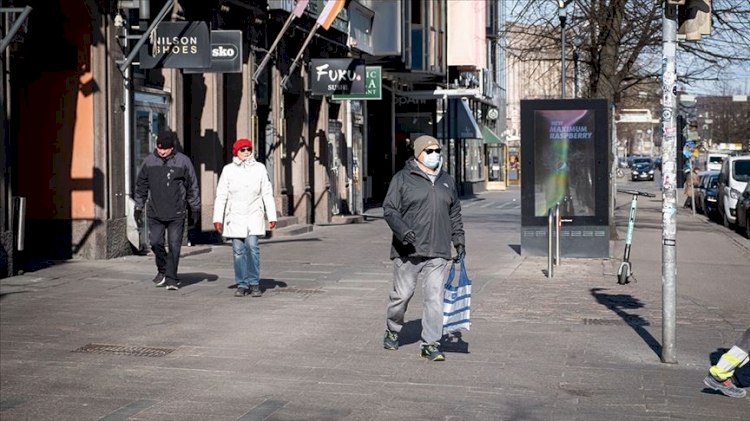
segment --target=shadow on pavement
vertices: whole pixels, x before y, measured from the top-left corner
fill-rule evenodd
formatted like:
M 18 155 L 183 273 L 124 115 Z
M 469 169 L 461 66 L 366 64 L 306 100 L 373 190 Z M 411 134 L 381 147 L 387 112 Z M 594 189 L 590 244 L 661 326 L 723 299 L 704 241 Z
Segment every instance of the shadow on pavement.
M 213 274 L 208 274 L 200 272 L 195 272 L 193 273 L 180 273 L 179 276 L 180 282 L 183 287 L 195 284 L 203 281 L 212 282 L 218 280 L 218 276 Z
M 627 294 L 610 294 L 602 293 L 607 289 L 599 288 L 592 288 L 590 292 L 597 302 L 611 310 L 616 314 L 638 334 L 651 349 L 655 352 L 657 356 L 661 357 L 662 347 L 658 341 L 644 328 L 651 324 L 639 315 L 634 314 L 630 314 L 625 310 L 631 310 L 643 308 L 644 304 L 639 300 Z
M 41 259 L 30 259 L 26 261 L 21 263 L 21 269 L 18 273 L 19 276 L 25 273 L 34 272 L 54 266 L 66 263 L 66 260 L 56 260 L 40 258 Z
M 415 320 L 411 320 L 407 322 L 402 326 L 402 330 L 399 334 L 399 344 L 404 345 L 415 343 L 421 341 L 421 332 L 422 328 L 421 323 L 421 319 L 417 319 Z
M 457 353 L 462 353 L 469 354 L 469 343 L 465 342 L 462 337 L 462 332 L 455 332 L 450 334 L 446 335 L 442 338 L 441 343 L 440 349 L 444 352 Z
M 265 292 L 266 291 L 270 289 L 281 288 L 285 288 L 288 286 L 286 282 L 281 281 L 277 281 L 273 279 L 266 279 L 262 278 L 260 281 L 260 285 L 261 291 Z
M 30 292 L 31 291 L 27 291 L 23 290 L 25 291 L 20 291 L 4 292 L 0 292 L 0 300 L 1 300 L 7 296 L 13 294 L 18 294 Z
M 281 281 L 277 281 L 273 279 L 261 278 L 259 284 L 261 291 L 264 292 L 271 289 L 277 288 L 285 288 L 288 286 L 286 282 Z M 228 289 L 232 289 L 237 288 L 237 283 L 233 283 L 227 286 Z

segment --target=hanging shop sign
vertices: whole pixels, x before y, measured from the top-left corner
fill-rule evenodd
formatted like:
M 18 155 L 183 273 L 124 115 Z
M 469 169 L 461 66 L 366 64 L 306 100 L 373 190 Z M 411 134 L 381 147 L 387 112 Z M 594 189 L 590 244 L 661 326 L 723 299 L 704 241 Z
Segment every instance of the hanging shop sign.
M 365 92 L 362 94 L 344 94 L 340 95 L 336 94 L 332 95 L 332 100 L 380 100 L 382 97 L 382 66 L 366 66 L 365 75 Z
M 211 64 L 209 68 L 205 69 L 198 69 L 186 68 L 182 71 L 187 74 L 202 73 L 241 73 L 243 61 L 243 35 L 241 30 L 210 30 L 211 44 Z
M 311 59 L 310 70 L 310 87 L 312 95 L 321 95 L 325 96 L 337 94 L 364 94 L 366 90 L 365 87 L 366 67 L 363 60 L 359 59 L 341 58 L 322 58 L 320 59 Z
M 211 66 L 211 40 L 208 27 L 206 22 L 162 22 L 152 32 L 148 42 L 142 46 L 139 55 L 140 67 L 144 69 L 163 68 L 175 68 L 206 69 Z

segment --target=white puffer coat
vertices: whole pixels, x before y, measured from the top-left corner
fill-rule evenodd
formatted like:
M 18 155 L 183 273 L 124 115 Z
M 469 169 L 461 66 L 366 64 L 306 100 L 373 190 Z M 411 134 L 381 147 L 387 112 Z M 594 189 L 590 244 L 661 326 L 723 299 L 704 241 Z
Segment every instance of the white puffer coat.
M 214 207 L 213 222 L 219 222 L 223 224 L 223 230 L 222 235 L 227 238 L 245 238 L 249 235 L 265 236 L 265 229 L 264 212 L 269 222 L 275 222 L 277 218 L 273 194 L 266 167 L 251 156 L 243 162 L 237 157 L 223 168 L 218 184 Z

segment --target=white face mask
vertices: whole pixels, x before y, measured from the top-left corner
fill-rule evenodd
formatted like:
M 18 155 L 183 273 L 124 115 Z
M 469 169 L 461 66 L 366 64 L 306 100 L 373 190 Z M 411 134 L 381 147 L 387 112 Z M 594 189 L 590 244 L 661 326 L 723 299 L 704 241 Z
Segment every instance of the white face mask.
M 434 170 L 435 169 L 439 166 L 440 162 L 441 155 L 438 153 L 432 153 L 426 155 L 423 164 L 427 167 Z

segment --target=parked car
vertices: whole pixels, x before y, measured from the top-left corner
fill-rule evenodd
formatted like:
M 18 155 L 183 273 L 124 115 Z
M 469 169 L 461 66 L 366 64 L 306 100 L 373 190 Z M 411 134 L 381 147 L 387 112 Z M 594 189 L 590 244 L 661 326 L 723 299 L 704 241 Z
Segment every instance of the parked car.
M 633 159 L 631 169 L 631 177 L 632 181 L 645 180 L 654 180 L 654 165 L 653 161 L 649 158 L 641 157 Z
M 750 181 L 744 190 L 741 194 L 739 198 L 736 206 L 736 210 L 737 226 L 740 228 L 744 228 L 744 233 L 747 238 L 750 238 Z
M 717 202 L 719 213 L 722 217 L 722 221 L 725 227 L 730 227 L 736 223 L 736 207 L 739 196 L 745 190 L 746 186 L 750 180 L 750 155 L 743 155 L 741 156 L 731 156 L 727 157 L 723 160 L 718 182 L 718 198 Z
M 721 168 L 722 161 L 729 155 L 725 153 L 712 152 L 708 152 L 706 158 L 705 166 L 707 171 L 715 170 L 719 171 Z
M 713 218 L 716 214 L 717 209 L 718 179 L 720 171 L 703 171 L 699 173 L 700 182 L 696 188 L 696 211 L 704 214 L 710 218 Z

